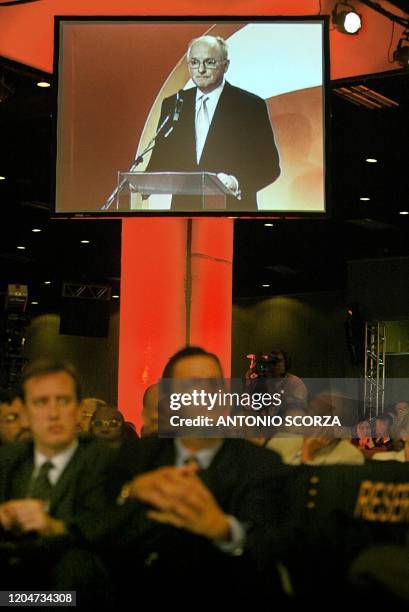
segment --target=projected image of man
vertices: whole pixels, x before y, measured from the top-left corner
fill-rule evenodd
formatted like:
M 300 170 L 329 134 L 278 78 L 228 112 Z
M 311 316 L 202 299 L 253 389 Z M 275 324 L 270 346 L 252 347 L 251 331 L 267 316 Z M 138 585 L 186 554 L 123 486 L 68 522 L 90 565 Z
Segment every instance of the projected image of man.
M 169 116 L 169 121 L 157 138 L 147 170 L 152 171 L 169 171 L 190 172 L 205 171 L 216 173 L 232 195 L 227 198 L 227 208 L 231 210 L 257 210 L 256 192 L 277 180 L 280 173 L 279 157 L 266 104 L 262 98 L 230 84 L 225 78 L 229 65 L 227 46 L 223 38 L 205 35 L 190 42 L 186 56 L 190 75 L 196 87 L 181 91 L 163 101 L 159 126 Z M 187 201 L 174 197 L 172 203 L 172 210 L 192 210 L 191 200 Z M 200 208 L 200 201 L 193 207 Z

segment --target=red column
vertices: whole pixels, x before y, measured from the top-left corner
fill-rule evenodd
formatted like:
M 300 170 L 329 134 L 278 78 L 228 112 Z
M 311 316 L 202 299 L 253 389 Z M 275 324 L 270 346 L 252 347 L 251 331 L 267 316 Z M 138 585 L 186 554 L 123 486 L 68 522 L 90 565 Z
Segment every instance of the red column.
M 190 344 L 200 345 L 220 356 L 226 374 L 230 373 L 231 333 L 231 296 L 233 240 L 233 221 L 228 219 L 210 219 L 192 220 L 191 243 L 188 248 L 188 221 L 184 219 L 152 219 L 126 219 L 122 221 L 121 297 L 118 388 L 118 405 L 127 420 L 134 421 L 139 428 L 141 423 L 142 397 L 145 389 L 159 378 L 167 359 L 176 351 L 185 345 L 190 330 Z M 190 318 L 186 303 L 186 287 L 190 288 Z M 186 283 L 186 269 L 191 269 L 191 283 Z M 186 266 L 189 255 L 191 266 Z

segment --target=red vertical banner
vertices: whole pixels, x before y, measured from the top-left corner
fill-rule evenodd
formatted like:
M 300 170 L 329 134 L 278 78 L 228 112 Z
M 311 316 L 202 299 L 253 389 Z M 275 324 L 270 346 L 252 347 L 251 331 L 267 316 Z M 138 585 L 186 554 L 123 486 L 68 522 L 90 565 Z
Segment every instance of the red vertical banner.
M 157 381 L 161 374 L 164 364 L 173 352 L 185 344 L 185 277 L 186 231 L 187 223 L 186 219 L 133 219 L 122 220 L 120 327 L 118 377 L 118 406 L 127 420 L 134 422 L 139 428 L 143 394 L 147 386 Z
M 141 424 L 142 399 L 145 389 L 159 378 L 167 359 L 176 351 L 186 345 L 190 329 L 190 344 L 200 345 L 219 356 L 226 374 L 230 374 L 231 341 L 233 221 L 229 219 L 194 219 L 189 232 L 187 219 L 146 219 L 125 219 L 122 223 L 121 301 L 120 319 L 118 405 L 127 420 L 134 422 L 138 428 Z M 186 272 L 190 272 L 191 278 L 186 278 Z
M 231 333 L 232 311 L 232 271 L 233 249 L 233 233 L 234 221 L 230 219 L 213 219 L 194 219 L 192 230 L 191 254 L 192 292 L 190 327 L 190 344 L 203 346 L 207 350 L 218 355 L 221 361 L 225 375 L 229 377 L 231 368 Z

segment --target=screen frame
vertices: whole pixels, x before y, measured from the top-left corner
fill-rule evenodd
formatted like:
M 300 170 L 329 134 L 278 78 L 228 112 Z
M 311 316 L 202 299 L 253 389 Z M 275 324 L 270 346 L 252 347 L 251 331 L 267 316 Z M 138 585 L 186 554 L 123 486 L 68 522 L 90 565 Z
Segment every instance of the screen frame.
M 329 219 L 332 213 L 332 202 L 331 193 L 332 187 L 331 174 L 332 170 L 331 155 L 331 119 L 330 96 L 331 89 L 330 74 L 330 15 L 316 15 L 284 16 L 230 15 L 216 16 L 212 15 L 194 16 L 100 16 L 96 15 L 88 16 L 58 15 L 54 17 L 54 41 L 53 74 L 54 78 L 53 97 L 52 153 L 51 162 L 53 170 L 51 174 L 51 218 L 110 218 L 147 217 L 170 218 L 174 217 L 193 218 L 274 219 L 278 220 L 291 219 Z M 268 210 L 248 211 L 234 211 L 230 210 L 214 211 L 198 211 L 144 210 L 120 211 L 116 210 L 104 211 L 56 211 L 57 180 L 58 113 L 60 70 L 59 60 L 60 52 L 60 30 L 65 21 L 72 23 L 103 22 L 134 22 L 195 23 L 221 23 L 225 22 L 244 23 L 322 22 L 323 76 L 322 90 L 323 94 L 323 154 L 324 173 L 323 182 L 325 211 L 272 211 Z

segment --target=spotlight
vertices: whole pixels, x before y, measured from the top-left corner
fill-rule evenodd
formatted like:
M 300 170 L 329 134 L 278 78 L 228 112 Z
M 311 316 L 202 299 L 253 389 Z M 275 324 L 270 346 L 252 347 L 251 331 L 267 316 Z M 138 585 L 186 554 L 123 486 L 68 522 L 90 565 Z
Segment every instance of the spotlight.
M 349 3 L 337 3 L 332 13 L 332 20 L 335 27 L 341 32 L 352 35 L 358 33 L 362 26 L 362 22 L 361 17 Z
M 403 34 L 402 38 L 400 39 L 396 50 L 394 51 L 393 58 L 394 61 L 399 63 L 403 67 L 409 69 L 409 30 L 406 30 Z

